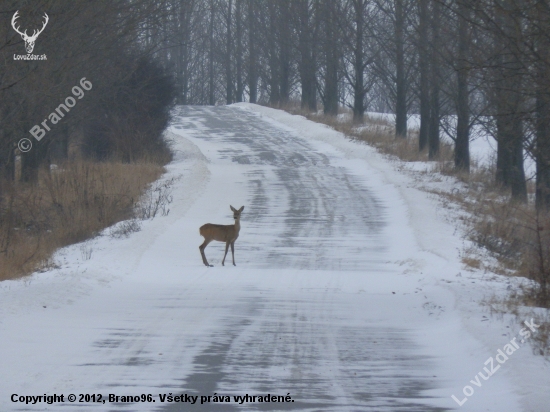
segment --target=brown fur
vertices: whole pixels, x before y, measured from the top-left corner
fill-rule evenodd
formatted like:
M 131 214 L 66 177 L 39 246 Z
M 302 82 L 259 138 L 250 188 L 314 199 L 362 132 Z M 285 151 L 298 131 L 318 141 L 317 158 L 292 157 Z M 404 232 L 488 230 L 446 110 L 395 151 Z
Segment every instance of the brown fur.
M 236 266 L 234 256 L 234 241 L 238 238 L 240 229 L 240 215 L 244 208 L 244 206 L 237 210 L 231 206 L 230 207 L 234 214 L 235 224 L 233 225 L 221 225 L 208 223 L 200 227 L 199 232 L 205 239 L 202 245 L 199 247 L 204 264 L 209 267 L 212 266 L 208 262 L 205 255 L 204 250 L 209 243 L 214 240 L 226 243 L 225 253 L 222 262 L 223 267 L 229 246 L 231 246 L 233 265 Z

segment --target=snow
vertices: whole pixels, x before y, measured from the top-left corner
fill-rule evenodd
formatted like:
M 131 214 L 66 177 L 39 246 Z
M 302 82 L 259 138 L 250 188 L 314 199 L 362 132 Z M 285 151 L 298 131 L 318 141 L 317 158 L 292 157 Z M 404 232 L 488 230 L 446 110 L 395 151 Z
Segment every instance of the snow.
M 170 215 L 143 222 L 141 231 L 121 240 L 108 237 L 109 230 L 91 241 L 61 249 L 54 258 L 60 267 L 19 280 L 0 282 L 0 343 L 4 355 L 0 364 L 0 410 L 170 410 L 180 405 L 161 404 L 158 394 L 230 395 L 261 394 L 292 395 L 294 409 L 345 411 L 354 410 L 401 411 L 457 410 L 470 411 L 543 411 L 549 409 L 550 366 L 523 343 L 488 381 L 480 380 L 481 388 L 470 382 L 522 328 L 508 317 L 494 319 L 482 302 L 491 295 L 504 296 L 513 279 L 465 270 L 459 258 L 465 244 L 449 212 L 398 162 L 389 160 L 367 145 L 350 141 L 330 128 L 281 111 L 244 103 L 225 107 L 182 107 L 167 133 L 174 141 L 176 155 L 163 179 L 175 178 Z M 220 266 L 224 245 L 211 243 L 205 251 L 214 268 L 203 267 L 198 248 L 202 241 L 197 228 L 206 222 L 230 224 L 230 206 L 244 206 L 240 236 L 235 245 L 236 266 Z M 27 405 L 10 402 L 10 395 L 40 395 L 45 393 L 123 395 L 154 394 L 157 403 L 113 404 L 68 403 Z M 203 405 L 204 410 L 266 409 L 260 404 Z M 461 407 L 450 396 L 463 400 L 466 384 L 475 391 Z M 271 410 L 287 410 L 286 404 L 273 404 Z
M 496 164 L 497 142 L 495 138 L 490 134 L 482 123 L 489 123 L 488 118 L 480 118 L 477 122 L 472 125 L 470 129 L 470 138 L 469 147 L 471 160 L 473 167 L 485 168 L 494 166 Z M 391 127 L 395 122 L 395 115 L 388 113 L 366 112 L 367 118 L 376 121 L 382 121 L 387 123 Z M 536 162 L 526 151 L 524 154 L 524 166 L 527 179 L 532 179 L 536 174 Z M 420 115 L 416 114 L 409 114 L 407 121 L 407 128 L 411 131 L 418 132 L 420 128 Z M 456 133 L 456 127 L 457 117 L 454 115 L 449 115 L 442 119 L 447 125 L 449 133 Z M 445 131 L 441 128 L 440 133 L 440 137 L 442 141 L 453 144 L 453 141 Z M 351 121 L 351 115 L 343 114 L 338 116 L 341 121 Z M 372 128 L 374 124 L 368 122 L 362 125 L 357 128 Z

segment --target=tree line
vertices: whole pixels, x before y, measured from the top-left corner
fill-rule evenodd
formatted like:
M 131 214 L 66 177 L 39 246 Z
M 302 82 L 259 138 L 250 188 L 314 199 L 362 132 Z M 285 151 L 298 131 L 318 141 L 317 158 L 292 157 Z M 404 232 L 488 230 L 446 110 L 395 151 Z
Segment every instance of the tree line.
M 66 157 L 73 147 L 83 155 L 100 160 L 114 156 L 128 162 L 162 148 L 161 130 L 167 125 L 171 104 L 227 104 L 244 101 L 283 107 L 291 100 L 298 100 L 306 111 L 320 110 L 333 117 L 343 105 L 352 109 L 354 122 L 362 123 L 366 111 L 395 113 L 395 138 L 406 138 L 408 116 L 418 113 L 420 120 L 418 151 L 426 150 L 431 160 L 438 157 L 441 136 L 445 134 L 455 143 L 455 168 L 467 173 L 470 169 L 470 144 L 473 128 L 480 127 L 495 138 L 497 148 L 495 181 L 508 190 L 515 201 L 525 202 L 528 197 L 524 163 L 527 155 L 536 162 L 536 204 L 539 210 L 550 210 L 550 6 L 548 0 L 132 0 L 114 0 L 110 2 L 82 2 L 39 0 L 19 7 L 20 1 L 6 0 L 0 6 L 0 54 L 0 173 L 4 179 L 13 179 L 18 141 L 63 101 L 82 76 L 93 83 L 93 89 L 29 152 L 21 154 L 22 180 L 33 181 L 40 166 L 49 163 L 52 157 Z M 46 11 L 50 22 L 37 41 L 34 53 L 47 55 L 47 61 L 15 61 L 12 55 L 24 53 L 23 42 L 10 23 L 18 9 L 22 27 L 39 28 Z
M 513 200 L 524 202 L 528 198 L 524 162 L 527 155 L 536 161 L 536 203 L 539 209 L 550 210 L 550 9 L 548 0 L 186 0 L 165 3 L 169 12 L 159 31 L 147 33 L 148 41 L 163 43 L 156 55 L 175 76 L 178 104 L 227 104 L 244 101 L 283 107 L 291 100 L 299 99 L 304 110 L 316 111 L 321 108 L 326 115 L 337 115 L 339 106 L 349 106 L 357 123 L 362 122 L 366 111 L 395 113 L 395 133 L 398 138 L 407 137 L 407 120 L 412 113 L 420 116 L 419 150 L 426 150 L 432 160 L 438 157 L 441 136 L 446 133 L 455 145 L 455 168 L 469 173 L 472 128 L 480 127 L 495 138 L 497 145 L 496 182 L 509 190 Z

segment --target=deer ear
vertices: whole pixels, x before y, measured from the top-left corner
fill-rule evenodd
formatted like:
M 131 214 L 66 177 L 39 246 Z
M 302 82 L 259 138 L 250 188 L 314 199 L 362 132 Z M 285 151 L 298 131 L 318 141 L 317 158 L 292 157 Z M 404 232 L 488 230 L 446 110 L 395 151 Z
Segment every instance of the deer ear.
M 230 209 L 234 212 L 236 212 L 235 208 L 234 207 L 230 205 Z
M 242 206 L 239 210 L 239 212 L 242 212 L 244 210 L 244 206 Z

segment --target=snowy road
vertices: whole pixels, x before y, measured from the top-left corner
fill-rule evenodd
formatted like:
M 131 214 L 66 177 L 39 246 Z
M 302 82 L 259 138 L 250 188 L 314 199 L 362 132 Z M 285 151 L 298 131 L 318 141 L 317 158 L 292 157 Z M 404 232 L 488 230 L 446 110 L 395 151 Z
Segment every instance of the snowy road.
M 461 408 L 451 397 L 464 398 L 462 390 L 483 366 L 485 359 L 510 340 L 496 332 L 494 341 L 475 336 L 476 331 L 464 325 L 465 315 L 450 284 L 460 270 L 456 256 L 460 241 L 448 225 L 431 212 L 429 200 L 411 195 L 404 180 L 371 149 L 348 141 L 328 128 L 273 110 L 245 104 L 227 107 L 181 107 L 171 128 L 176 156 L 166 177 L 176 176 L 170 214 L 144 223 L 141 231 L 121 240 L 105 236 L 61 250 L 55 258 L 61 267 L 25 280 L 0 283 L 1 411 L 77 410 L 118 411 L 246 410 L 345 411 L 527 411 L 522 396 L 533 399 L 533 393 L 518 394 L 511 373 L 518 369 L 511 364 L 477 388 Z M 230 206 L 245 206 L 235 252 L 237 266 L 221 266 L 224 244 L 212 243 L 205 249 L 212 268 L 203 267 L 198 248 L 202 241 L 197 229 L 204 223 L 231 224 Z M 155 403 L 65 403 L 27 405 L 9 400 L 13 397 L 46 394 L 70 394 L 135 395 L 152 394 Z M 234 402 L 234 395 L 289 395 L 294 402 Z M 161 402 L 160 394 L 199 396 L 196 405 Z M 200 402 L 200 396 L 229 396 L 230 402 Z M 464 280 L 457 290 L 472 283 Z

